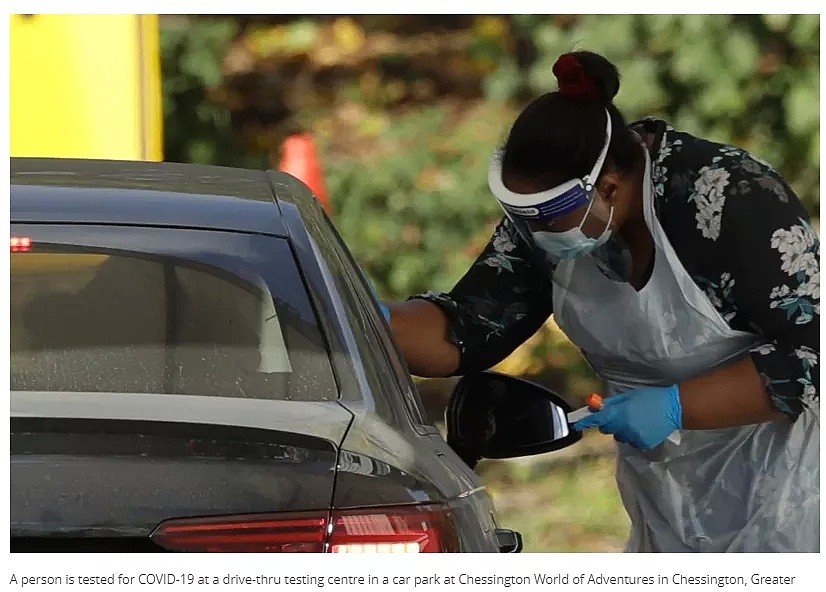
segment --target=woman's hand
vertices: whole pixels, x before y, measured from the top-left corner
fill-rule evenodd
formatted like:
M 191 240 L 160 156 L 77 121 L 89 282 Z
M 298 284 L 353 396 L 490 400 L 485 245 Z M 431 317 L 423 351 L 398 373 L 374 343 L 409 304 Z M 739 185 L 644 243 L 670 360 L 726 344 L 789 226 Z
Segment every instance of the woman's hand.
M 598 427 L 602 433 L 614 435 L 616 440 L 643 450 L 654 448 L 659 445 L 675 430 L 682 428 L 682 410 L 679 388 L 677 384 L 667 387 L 648 387 L 636 389 L 605 399 L 601 410 L 575 423 L 573 428 L 580 430 L 592 427 Z

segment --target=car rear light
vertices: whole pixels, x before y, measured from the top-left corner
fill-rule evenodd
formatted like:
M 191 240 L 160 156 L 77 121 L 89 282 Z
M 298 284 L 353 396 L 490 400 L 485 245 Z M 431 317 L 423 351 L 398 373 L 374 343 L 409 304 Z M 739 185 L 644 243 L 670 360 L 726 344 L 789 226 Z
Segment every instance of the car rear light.
M 174 551 L 215 552 L 324 552 L 328 512 L 292 513 L 281 515 L 253 515 L 172 520 L 161 524 L 150 538 L 163 548 Z
M 271 514 L 170 520 L 160 524 L 151 537 L 156 544 L 170 551 L 217 552 L 313 552 L 350 553 L 412 553 L 455 552 L 459 550 L 458 539 L 448 509 L 438 505 L 415 505 L 327 512 L 279 513 Z
M 30 251 L 32 244 L 32 239 L 29 237 L 10 237 L 10 248 L 11 252 L 21 252 Z
M 454 552 L 458 550 L 458 542 L 448 509 L 443 506 L 433 505 L 424 506 L 404 506 L 375 509 L 353 510 L 334 512 L 328 551 L 335 553 L 425 553 Z

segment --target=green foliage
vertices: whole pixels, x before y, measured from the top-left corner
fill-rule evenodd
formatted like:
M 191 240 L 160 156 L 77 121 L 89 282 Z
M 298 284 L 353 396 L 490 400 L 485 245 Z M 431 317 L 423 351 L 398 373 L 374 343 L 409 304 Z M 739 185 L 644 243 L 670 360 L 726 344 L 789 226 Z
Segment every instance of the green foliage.
M 614 469 L 616 463 L 610 437 L 595 433 L 571 448 L 533 458 L 531 464 L 518 461 L 482 461 L 477 469 L 492 495 L 497 514 L 497 521 L 504 527 L 519 531 L 523 536 L 525 544 L 524 552 L 588 552 L 621 552 L 628 537 L 630 522 L 615 484 Z M 572 454 L 582 450 L 586 451 L 581 458 L 566 458 L 566 454 Z
M 446 107 L 425 108 L 397 118 L 372 140 L 375 152 L 366 156 L 329 156 L 325 162 L 328 186 L 334 205 L 334 219 L 342 235 L 347 238 L 356 258 L 379 285 L 384 297 L 402 299 L 413 293 L 433 289 L 448 289 L 472 261 L 483 243 L 469 249 L 469 243 L 481 233 L 487 234 L 501 213 L 494 200 L 489 199 L 486 183 L 486 172 L 491 150 L 501 135 L 500 126 L 486 122 L 503 122 L 506 116 L 503 108 L 488 104 L 464 114 L 459 121 L 453 120 Z
M 230 41 L 237 32 L 238 27 L 232 19 L 195 20 L 184 17 L 164 17 L 160 38 L 163 80 L 164 156 L 166 161 L 221 164 L 228 166 L 267 167 L 266 159 L 251 153 L 234 136 L 228 108 L 209 99 L 209 91 L 223 80 L 222 61 Z
M 557 87 L 551 67 L 561 53 L 579 48 L 602 52 L 619 67 L 623 82 L 616 101 L 629 120 L 648 115 L 657 115 L 696 135 L 740 145 L 777 166 L 813 214 L 819 208 L 819 17 L 815 15 L 675 15 L 494 16 L 462 17 L 389 15 L 382 17 L 256 17 L 252 23 L 229 17 L 165 17 L 162 31 L 167 159 L 256 167 L 268 166 L 262 153 L 276 154 L 286 118 L 314 132 L 319 143 L 336 225 L 384 298 L 401 299 L 419 291 L 449 289 L 477 257 L 500 213 L 485 184 L 489 157 L 525 100 Z M 591 376 L 585 364 L 550 326 L 519 350 L 513 372 L 547 375 L 552 384 L 584 391 Z M 281 104 L 291 106 L 291 113 L 279 114 Z

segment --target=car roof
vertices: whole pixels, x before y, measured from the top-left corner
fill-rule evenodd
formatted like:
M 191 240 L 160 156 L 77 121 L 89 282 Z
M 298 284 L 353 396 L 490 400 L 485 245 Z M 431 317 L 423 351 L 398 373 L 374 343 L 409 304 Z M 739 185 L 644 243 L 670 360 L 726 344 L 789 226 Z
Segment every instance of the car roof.
M 284 172 L 252 170 L 196 164 L 50 158 L 11 158 L 10 167 L 10 222 L 117 224 L 185 227 L 260 233 L 286 237 L 288 233 L 273 190 L 276 183 L 280 193 L 296 181 Z

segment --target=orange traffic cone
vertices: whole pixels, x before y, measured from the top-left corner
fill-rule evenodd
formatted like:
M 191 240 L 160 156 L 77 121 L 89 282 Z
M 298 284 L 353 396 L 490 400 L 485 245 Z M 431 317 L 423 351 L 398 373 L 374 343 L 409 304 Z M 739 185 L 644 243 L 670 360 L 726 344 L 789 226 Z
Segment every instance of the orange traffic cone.
M 330 204 L 323 175 L 312 136 L 308 133 L 301 133 L 288 136 L 282 146 L 282 157 L 279 165 L 279 169 L 292 175 L 300 180 L 310 188 L 327 212 L 330 213 Z

